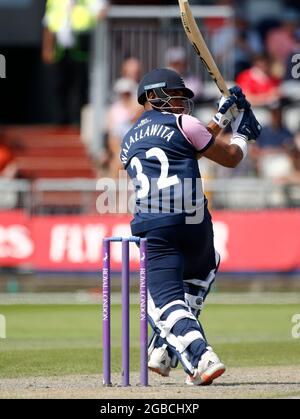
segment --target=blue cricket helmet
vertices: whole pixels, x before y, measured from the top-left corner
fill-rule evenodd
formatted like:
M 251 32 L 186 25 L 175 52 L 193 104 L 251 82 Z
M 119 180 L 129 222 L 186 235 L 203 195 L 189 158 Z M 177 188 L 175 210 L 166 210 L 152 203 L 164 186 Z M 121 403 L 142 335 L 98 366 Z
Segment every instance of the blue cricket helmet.
M 194 97 L 194 93 L 189 89 L 185 85 L 184 80 L 180 74 L 172 70 L 165 68 L 153 70 L 145 75 L 141 81 L 138 88 L 138 102 L 143 106 L 147 100 L 146 93 L 154 89 L 163 89 L 182 90 L 185 96 L 190 99 Z

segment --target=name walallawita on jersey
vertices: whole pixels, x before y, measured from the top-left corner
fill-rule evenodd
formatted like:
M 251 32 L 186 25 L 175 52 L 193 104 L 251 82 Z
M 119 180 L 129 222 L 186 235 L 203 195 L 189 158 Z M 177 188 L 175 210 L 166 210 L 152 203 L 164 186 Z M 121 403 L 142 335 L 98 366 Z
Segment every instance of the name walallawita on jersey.
M 152 124 L 147 126 L 147 128 L 144 126 L 148 123 L 145 122 L 142 128 L 138 128 L 134 135 L 130 136 L 128 141 L 124 143 L 124 146 L 121 153 L 121 160 L 124 165 L 127 161 L 128 153 L 132 145 L 141 140 L 148 137 L 158 137 L 163 139 L 169 142 L 175 133 L 175 131 L 168 127 L 164 125 L 160 124 Z

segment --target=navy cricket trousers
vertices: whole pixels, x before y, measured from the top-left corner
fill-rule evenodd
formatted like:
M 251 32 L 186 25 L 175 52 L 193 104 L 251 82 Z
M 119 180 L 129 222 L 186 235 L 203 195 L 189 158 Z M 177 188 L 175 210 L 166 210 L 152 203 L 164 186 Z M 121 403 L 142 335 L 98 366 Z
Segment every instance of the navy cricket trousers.
M 213 229 L 210 215 L 207 213 L 201 224 L 183 224 L 153 229 L 141 235 L 148 239 L 148 285 L 151 296 L 156 306 L 161 308 L 172 301 L 177 300 L 184 300 L 184 279 L 198 279 L 205 281 L 211 271 L 217 270 L 217 265 L 213 237 Z

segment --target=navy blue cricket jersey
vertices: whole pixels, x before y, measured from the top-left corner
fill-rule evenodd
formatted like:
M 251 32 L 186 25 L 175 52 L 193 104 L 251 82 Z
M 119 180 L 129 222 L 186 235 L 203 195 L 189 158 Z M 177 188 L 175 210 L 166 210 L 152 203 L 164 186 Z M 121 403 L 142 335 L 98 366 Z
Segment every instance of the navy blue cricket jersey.
M 206 200 L 203 194 L 200 174 L 197 157 L 197 152 L 202 150 L 197 149 L 189 140 L 182 128 L 182 118 L 185 116 L 151 110 L 144 113 L 124 138 L 121 147 L 120 158 L 134 185 L 136 194 L 134 218 L 131 223 L 132 233 L 137 235 L 155 228 L 186 223 L 188 219 L 192 223 L 200 223 L 192 220 L 197 215 L 202 214 L 201 221 L 207 212 Z M 205 146 L 206 150 L 213 140 L 210 135 L 210 142 Z

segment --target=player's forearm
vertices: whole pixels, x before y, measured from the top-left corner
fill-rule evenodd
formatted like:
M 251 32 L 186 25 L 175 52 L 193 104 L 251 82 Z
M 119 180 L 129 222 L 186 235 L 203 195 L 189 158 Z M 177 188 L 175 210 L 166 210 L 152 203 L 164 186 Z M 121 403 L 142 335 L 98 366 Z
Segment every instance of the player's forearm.
M 211 133 L 214 138 L 217 138 L 220 133 L 222 130 L 222 128 L 216 123 L 212 120 L 211 120 L 207 126 L 207 130 Z
M 223 164 L 225 167 L 234 168 L 238 166 L 243 160 L 244 159 L 244 155 L 242 150 L 238 145 L 234 144 L 229 144 L 228 147 L 228 157 L 226 157 Z
M 225 167 L 230 168 L 235 168 L 243 160 L 244 156 L 242 149 L 239 145 L 235 144 L 227 144 L 224 140 L 220 139 L 216 139 L 213 145 L 207 150 L 202 154 L 207 158 Z
M 54 58 L 55 38 L 54 34 L 51 32 L 49 30 L 46 26 L 44 29 L 43 36 L 42 53 L 43 59 L 46 64 L 50 64 L 53 62 Z
M 234 168 L 242 161 L 244 157 L 243 153 L 241 149 L 238 145 L 234 144 L 228 144 L 223 140 L 216 139 L 222 130 L 213 120 L 207 125 L 207 129 L 212 135 L 215 139 L 215 143 L 204 155 L 208 158 L 212 160 L 225 167 Z
M 47 27 L 45 27 L 43 33 L 43 49 L 52 50 L 54 47 L 54 35 L 52 32 L 51 33 Z

